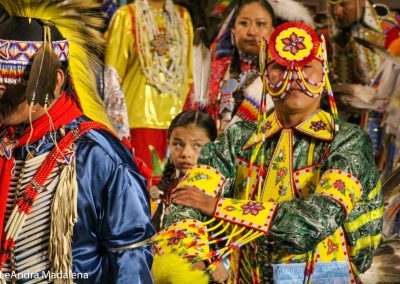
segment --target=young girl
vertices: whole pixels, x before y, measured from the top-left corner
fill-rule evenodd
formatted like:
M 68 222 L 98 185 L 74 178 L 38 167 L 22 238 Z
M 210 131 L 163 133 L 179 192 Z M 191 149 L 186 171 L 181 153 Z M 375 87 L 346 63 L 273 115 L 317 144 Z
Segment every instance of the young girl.
M 217 136 L 217 131 L 213 119 L 206 113 L 194 110 L 188 110 L 180 113 L 173 119 L 168 130 L 168 142 L 170 150 L 170 158 L 167 163 L 161 180 L 157 187 L 150 188 L 150 195 L 153 200 L 157 200 L 161 203 L 153 217 L 153 224 L 156 230 L 162 229 L 165 224 L 165 219 L 169 219 L 168 209 L 170 202 L 170 192 L 178 183 L 188 169 L 190 169 L 197 164 L 197 158 L 202 147 L 209 142 L 215 140 Z M 162 195 L 162 201 L 160 198 Z
M 207 114 L 203 112 L 194 110 L 188 110 L 180 113 L 173 119 L 168 130 L 168 142 L 170 150 L 170 157 L 165 168 L 162 179 L 158 185 L 150 188 L 150 195 L 153 201 L 157 200 L 160 204 L 152 219 L 152 222 L 157 232 L 175 221 L 173 211 L 178 209 L 181 213 L 186 209 L 181 206 L 170 206 L 170 197 L 171 191 L 175 188 L 179 181 L 187 171 L 197 164 L 197 159 L 201 149 L 207 143 L 215 140 L 217 136 L 217 131 L 214 120 Z M 213 281 L 220 283 L 226 280 L 228 275 L 227 271 L 221 263 L 211 275 Z M 195 269 L 204 269 L 205 265 L 201 262 L 194 264 Z

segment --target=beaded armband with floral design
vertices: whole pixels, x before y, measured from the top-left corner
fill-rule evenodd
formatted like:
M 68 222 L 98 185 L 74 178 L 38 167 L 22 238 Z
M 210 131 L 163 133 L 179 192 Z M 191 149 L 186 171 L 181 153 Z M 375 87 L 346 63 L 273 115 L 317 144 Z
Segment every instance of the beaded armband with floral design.
M 210 251 L 208 246 L 209 240 L 208 230 L 204 223 L 194 219 L 186 219 L 172 225 L 169 227 L 159 232 L 151 238 L 149 242 L 152 243 L 156 253 L 160 255 L 174 253 L 180 255 L 184 258 L 189 259 L 207 259 L 211 256 L 208 255 Z
M 276 202 L 261 202 L 250 200 L 241 200 L 226 198 L 221 198 L 218 203 L 216 209 L 214 216 L 218 219 L 221 219 L 228 222 L 253 229 L 264 233 L 268 233 L 270 225 L 276 210 L 278 206 Z
M 315 192 L 318 193 L 334 200 L 338 203 L 345 209 L 346 217 L 350 214 L 358 200 L 359 200 L 362 194 L 362 187 L 360 181 L 353 176 L 349 173 L 342 170 L 332 169 L 325 172 L 322 176 L 319 184 Z

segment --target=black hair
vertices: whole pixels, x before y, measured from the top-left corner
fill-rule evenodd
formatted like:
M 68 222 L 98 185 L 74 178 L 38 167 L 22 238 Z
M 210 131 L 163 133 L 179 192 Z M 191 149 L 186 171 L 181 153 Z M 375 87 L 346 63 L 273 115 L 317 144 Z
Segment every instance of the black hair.
M 195 110 L 187 110 L 178 114 L 172 121 L 169 127 L 168 132 L 168 139 L 169 139 L 174 129 L 178 127 L 186 127 L 192 125 L 196 126 L 204 130 L 211 141 L 215 140 L 217 136 L 217 131 L 214 120 L 206 113 L 201 111 Z
M 33 18 L 19 17 L 9 17 L 1 22 L 0 31 L 0 39 L 19 41 L 43 41 L 44 36 L 43 27 L 45 23 L 41 20 Z M 59 31 L 54 26 L 50 25 L 51 41 L 57 41 L 65 39 Z

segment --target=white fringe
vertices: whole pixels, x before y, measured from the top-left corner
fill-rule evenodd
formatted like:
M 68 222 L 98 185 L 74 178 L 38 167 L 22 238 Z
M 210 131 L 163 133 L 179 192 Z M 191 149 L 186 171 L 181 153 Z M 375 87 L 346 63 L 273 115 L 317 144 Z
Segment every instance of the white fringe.
M 51 208 L 51 217 L 49 249 L 49 257 L 51 265 L 51 271 L 54 273 L 69 273 L 66 275 L 71 275 L 72 271 L 72 243 L 73 227 L 77 220 L 77 187 L 78 187 L 76 179 L 76 163 L 75 158 L 70 165 L 65 165 L 60 176 L 60 180 L 53 198 L 53 202 Z M 73 283 L 73 279 L 56 279 L 53 283 Z

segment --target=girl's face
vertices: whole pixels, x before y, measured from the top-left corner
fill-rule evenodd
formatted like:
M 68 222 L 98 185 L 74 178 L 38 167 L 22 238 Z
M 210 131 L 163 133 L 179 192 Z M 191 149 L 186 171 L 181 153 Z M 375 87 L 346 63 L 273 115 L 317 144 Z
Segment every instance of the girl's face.
M 242 8 L 237 16 L 234 27 L 232 30 L 233 36 L 234 36 L 235 44 L 239 51 L 248 54 L 255 55 L 259 54 L 260 47 L 260 43 L 262 39 L 268 40 L 273 30 L 272 22 L 272 18 L 266 8 L 259 3 L 255 2 L 246 5 Z
M 190 125 L 185 127 L 176 127 L 172 132 L 170 138 L 169 143 L 171 154 L 171 159 L 173 164 L 180 172 L 184 173 L 191 168 L 197 164 L 197 159 L 200 151 L 202 147 L 210 141 L 210 140 L 206 133 L 203 129 L 198 127 L 194 125 Z

